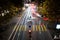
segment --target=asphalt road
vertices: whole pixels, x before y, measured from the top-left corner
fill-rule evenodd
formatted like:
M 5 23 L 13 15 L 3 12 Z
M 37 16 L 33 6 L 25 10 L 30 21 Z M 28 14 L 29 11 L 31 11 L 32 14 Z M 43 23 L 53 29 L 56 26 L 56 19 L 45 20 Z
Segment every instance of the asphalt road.
M 34 28 L 31 28 L 31 31 L 33 32 L 29 33 L 30 28 L 29 28 L 25 26 L 22 27 L 21 25 L 20 29 L 16 35 L 14 39 L 15 40 L 52 40 L 51 36 L 48 31 L 49 30 L 42 29 L 43 27 L 42 28 L 39 26 L 37 26 L 36 25 L 36 29 L 35 26 L 32 26 Z M 40 27 L 40 29 L 38 28 L 39 27 Z M 25 30 L 25 28 L 26 28 L 26 29 Z
M 32 13 L 30 8 L 27 8 L 22 14 L 21 18 L 19 18 L 20 20 L 17 22 L 16 26 L 14 27 L 14 29 L 9 37 L 8 40 L 52 40 L 52 38 L 47 28 L 46 28 L 46 26 L 44 25 L 44 23 L 41 25 L 42 22 L 42 19 L 39 19 L 39 20 L 38 19 L 32 19 Z M 29 33 L 29 30 L 31 30 L 31 32 Z M 30 28 L 29 26 L 31 26 Z M 14 30 L 16 30 L 14 31 Z M 16 28 L 16 29 L 15 28 Z
M 43 24 L 42 25 L 40 24 L 42 20 L 40 19 L 39 21 L 38 20 L 36 21 L 36 19 L 31 19 L 30 15 L 31 16 L 31 11 L 30 11 L 30 8 L 27 8 L 23 13 L 22 17 L 20 18 L 20 21 L 18 22 L 17 27 L 14 36 L 11 39 L 8 39 L 8 40 L 52 40 L 52 38 L 47 28 L 46 28 L 46 26 Z M 29 30 L 31 30 L 31 32 L 29 33 Z M 29 21 L 31 21 L 30 23 Z M 30 28 L 29 26 L 31 26 Z M 31 23 L 32 22 L 32 23 Z
M 17 14 L 16 16 L 12 17 L 8 23 L 6 25 L 6 23 L 1 26 L 0 31 L 0 40 L 7 40 L 11 33 L 14 27 L 20 18 L 20 16 L 19 18 Z

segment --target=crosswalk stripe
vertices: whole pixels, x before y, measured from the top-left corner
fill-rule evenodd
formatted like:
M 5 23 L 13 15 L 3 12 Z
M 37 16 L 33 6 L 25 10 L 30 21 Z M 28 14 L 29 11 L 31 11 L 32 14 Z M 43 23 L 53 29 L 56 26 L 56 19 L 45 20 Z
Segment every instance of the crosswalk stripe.
M 39 31 L 41 31 L 40 26 L 39 24 L 38 29 L 39 27 Z
M 23 24 L 21 30 L 23 31 Z
M 39 32 L 39 25 L 37 25 L 37 28 Z
M 44 30 L 47 31 L 45 24 L 44 26 Z
M 22 30 L 22 25 L 21 27 L 21 32 Z
M 32 27 L 32 31 L 47 31 L 46 26 L 45 25 L 41 26 L 43 25 L 33 25 Z M 26 31 L 27 29 L 26 25 L 20 25 L 19 30 L 20 31 Z
M 35 31 L 34 29 L 34 25 L 33 24 L 32 30 Z
M 26 26 L 25 25 L 21 25 L 19 29 L 21 31 L 26 31 Z
M 44 31 L 42 24 L 41 27 L 42 31 Z
M 21 31 L 22 25 L 21 25 L 19 29 L 19 31 Z
M 23 24 L 22 31 L 24 31 L 24 26 Z
M 36 31 L 38 31 L 37 26 L 36 24 Z

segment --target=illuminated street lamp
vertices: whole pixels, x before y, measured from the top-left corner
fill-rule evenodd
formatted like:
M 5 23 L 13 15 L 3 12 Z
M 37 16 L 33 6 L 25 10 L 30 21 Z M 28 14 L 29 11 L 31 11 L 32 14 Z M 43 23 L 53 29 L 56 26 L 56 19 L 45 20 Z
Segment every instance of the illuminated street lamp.
M 2 13 L 2 16 L 4 16 L 4 13 Z

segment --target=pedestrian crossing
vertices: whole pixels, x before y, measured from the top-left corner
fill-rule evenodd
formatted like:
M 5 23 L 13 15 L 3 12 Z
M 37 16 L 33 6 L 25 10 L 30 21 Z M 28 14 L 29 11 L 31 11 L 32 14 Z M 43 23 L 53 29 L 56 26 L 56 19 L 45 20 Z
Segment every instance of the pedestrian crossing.
M 32 31 L 47 31 L 47 29 L 45 25 L 33 25 L 31 28 Z M 30 28 L 24 25 L 20 25 L 20 26 L 19 30 L 22 31 L 26 31 Z

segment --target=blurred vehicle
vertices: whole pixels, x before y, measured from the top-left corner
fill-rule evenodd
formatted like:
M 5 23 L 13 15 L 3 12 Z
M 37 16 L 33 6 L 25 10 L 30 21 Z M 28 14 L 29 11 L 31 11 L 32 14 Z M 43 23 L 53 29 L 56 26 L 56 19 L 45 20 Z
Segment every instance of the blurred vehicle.
M 27 8 L 31 5 L 27 3 L 23 5 L 25 6 L 23 7 Z
M 31 28 L 31 26 L 28 27 Z
M 32 20 L 27 20 L 27 23 L 26 23 L 29 28 L 30 29 L 31 29 L 33 22 L 32 24 Z
M 29 37 L 31 40 L 32 35 L 31 37 L 32 31 L 31 30 L 27 31 L 29 32 Z

